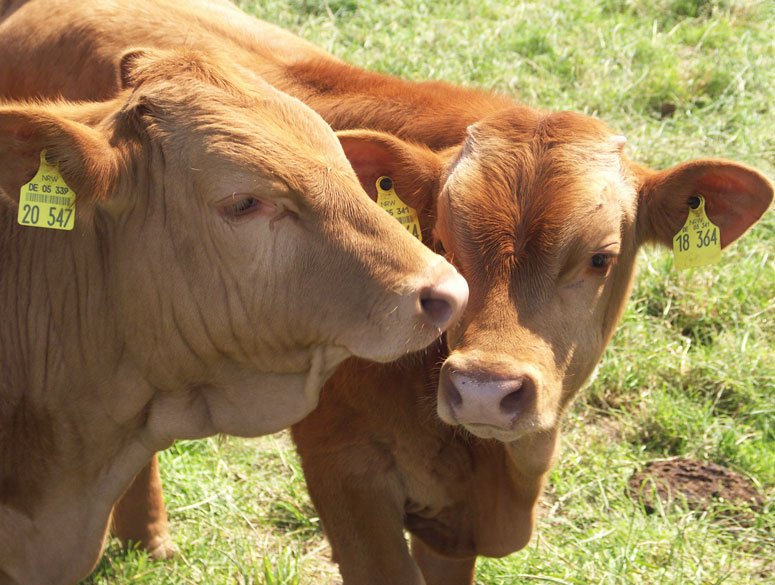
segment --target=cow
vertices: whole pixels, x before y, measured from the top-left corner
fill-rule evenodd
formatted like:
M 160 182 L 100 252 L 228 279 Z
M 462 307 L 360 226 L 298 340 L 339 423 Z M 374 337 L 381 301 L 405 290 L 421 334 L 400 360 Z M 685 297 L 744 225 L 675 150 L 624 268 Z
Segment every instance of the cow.
M 98 558 L 112 506 L 155 451 L 168 447 L 176 438 L 197 438 L 218 433 L 255 436 L 287 428 L 314 408 L 324 379 L 349 355 L 387 361 L 427 345 L 461 314 L 467 295 L 466 283 L 447 261 L 427 249 L 367 197 L 330 126 L 298 100 L 255 78 L 248 83 L 228 64 L 186 49 L 128 51 L 116 63 L 123 88 L 108 100 L 76 103 L 63 100 L 6 101 L 0 105 L 0 447 L 0 585 L 68 585 L 86 577 Z
M 445 342 L 385 366 L 354 358 L 343 363 L 328 382 L 317 410 L 292 428 L 311 493 L 346 584 L 471 584 L 476 555 L 501 556 L 524 547 L 533 532 L 536 503 L 557 453 L 561 414 L 593 371 L 620 318 L 632 284 L 637 250 L 645 244 L 670 246 L 700 194 L 724 248 L 742 235 L 769 207 L 773 194 L 771 181 L 754 169 L 726 160 L 698 159 L 659 172 L 627 159 L 624 138 L 596 119 L 576 113 L 540 111 L 491 93 L 435 82 L 411 82 L 353 67 L 273 25 L 257 21 L 224 2 L 105 2 L 73 16 L 65 3 L 30 0 L 67 23 L 56 42 L 66 42 L 74 73 L 24 80 L 53 92 L 115 91 L 115 57 L 131 46 L 165 47 L 192 44 L 208 52 L 225 52 L 250 80 L 256 74 L 313 107 L 335 130 L 366 191 L 376 199 L 378 178 L 390 177 L 403 201 L 418 211 L 424 241 L 451 260 L 468 280 L 471 298 L 461 321 L 447 333 Z M 117 525 L 128 534 L 130 519 L 144 497 L 154 502 L 155 520 L 164 520 L 154 466 L 133 487 L 134 509 L 126 497 L 116 508 Z M 21 46 L 18 59 L 55 54 L 44 40 L 1 34 L 0 46 Z M 404 527 L 412 534 L 412 555 L 405 544 Z M 134 531 L 140 538 L 153 522 Z M 65 34 L 78 29 L 78 42 Z M 85 66 L 85 55 L 97 56 Z

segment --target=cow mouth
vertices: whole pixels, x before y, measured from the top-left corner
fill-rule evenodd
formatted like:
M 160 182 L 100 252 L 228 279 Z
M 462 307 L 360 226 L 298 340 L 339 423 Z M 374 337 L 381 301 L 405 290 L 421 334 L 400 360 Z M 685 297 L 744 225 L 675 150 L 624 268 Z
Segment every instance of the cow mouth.
M 505 443 L 509 443 L 519 439 L 530 432 L 531 429 L 520 428 L 518 429 L 508 429 L 484 423 L 461 423 L 460 425 L 470 433 L 479 438 L 484 439 L 490 439 Z

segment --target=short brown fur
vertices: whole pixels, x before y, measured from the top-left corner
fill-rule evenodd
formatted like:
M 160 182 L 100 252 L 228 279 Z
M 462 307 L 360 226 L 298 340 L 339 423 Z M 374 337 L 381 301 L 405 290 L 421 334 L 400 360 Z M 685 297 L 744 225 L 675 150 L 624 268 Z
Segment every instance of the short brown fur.
M 354 359 L 342 365 L 328 384 L 318 409 L 293 429 L 312 494 L 346 584 L 468 585 L 472 583 L 476 554 L 500 556 L 525 546 L 533 530 L 536 502 L 557 452 L 560 414 L 594 368 L 619 319 L 629 292 L 637 249 L 646 242 L 668 245 L 688 214 L 687 199 L 702 190 L 724 246 L 743 234 L 766 210 L 772 198 L 771 182 L 753 169 L 725 161 L 697 160 L 659 173 L 630 161 L 622 154 L 624 141 L 598 120 L 570 112 L 545 112 L 518 105 L 499 95 L 435 82 L 414 83 L 357 69 L 326 54 L 302 40 L 215 3 L 199 3 L 191 9 L 173 1 L 164 10 L 170 24 L 161 36 L 150 31 L 128 5 L 121 8 L 121 20 L 132 23 L 132 37 L 104 23 L 89 22 L 91 41 L 106 59 L 91 64 L 89 76 L 106 80 L 112 56 L 134 44 L 152 46 L 189 43 L 226 50 L 247 73 L 257 73 L 316 109 L 336 129 L 350 130 L 340 139 L 350 160 L 359 160 L 363 187 L 375 197 L 374 179 L 382 173 L 392 177 L 405 201 L 420 209 L 425 241 L 447 253 L 469 281 L 472 299 L 460 325 L 447 334 L 447 346 L 435 345 L 422 354 L 383 367 Z M 507 396 L 516 416 L 499 419 L 499 395 L 493 406 L 480 397 L 497 391 L 500 385 L 519 388 Z M 456 411 L 455 396 L 460 380 L 480 391 L 466 396 L 476 408 Z M 591 265 L 595 255 L 618 256 L 605 270 Z M 89 91 L 67 77 L 56 80 L 67 91 Z M 413 533 L 414 562 L 405 547 L 403 528 Z M 74 81 L 87 74 L 76 67 Z

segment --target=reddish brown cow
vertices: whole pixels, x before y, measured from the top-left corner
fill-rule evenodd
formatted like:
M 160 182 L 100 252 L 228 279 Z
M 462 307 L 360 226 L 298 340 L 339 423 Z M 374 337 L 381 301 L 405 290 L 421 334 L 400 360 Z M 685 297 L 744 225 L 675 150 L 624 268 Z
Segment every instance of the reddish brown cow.
M 0 585 L 66 585 L 84 578 L 97 559 L 112 506 L 156 450 L 166 448 L 176 438 L 196 438 L 216 433 L 255 435 L 276 431 L 297 421 L 314 408 L 324 380 L 350 354 L 388 360 L 431 343 L 464 306 L 467 287 L 453 267 L 419 243 L 366 196 L 329 125 L 299 101 L 255 79 L 248 84 L 224 62 L 214 64 L 195 51 L 182 50 L 130 52 L 118 63 L 129 84 L 113 99 L 102 102 L 11 102 L 0 104 L 0 407 Z
M 697 160 L 656 172 L 625 158 L 623 139 L 598 120 L 570 112 L 543 112 L 514 104 L 505 98 L 439 83 L 413 83 L 353 68 L 290 34 L 246 16 L 223 3 L 164 3 L 164 10 L 137 1 L 108 3 L 119 11 L 94 17 L 57 12 L 63 20 L 78 19 L 79 38 L 68 44 L 68 58 L 76 63 L 77 75 L 27 80 L 55 91 L 111 91 L 114 56 L 133 44 L 159 46 L 193 43 L 208 50 L 224 51 L 250 75 L 258 73 L 315 108 L 335 129 L 354 129 L 339 137 L 365 188 L 374 196 L 377 177 L 391 176 L 401 197 L 420 212 L 425 242 L 445 252 L 468 279 L 472 297 L 461 324 L 448 334 L 446 345 L 384 367 L 353 359 L 338 368 L 315 412 L 293 428 L 313 500 L 319 511 L 346 584 L 471 584 L 476 555 L 505 555 L 526 545 L 533 528 L 535 504 L 557 450 L 560 415 L 597 364 L 628 298 L 637 249 L 647 243 L 669 245 L 688 215 L 690 198 L 703 194 L 709 215 L 719 228 L 723 248 L 739 237 L 766 211 L 772 199 L 772 183 L 753 169 L 729 161 Z M 20 58 L 47 50 L 45 41 L 35 41 Z M 403 527 L 412 532 L 414 561 L 405 546 Z M 96 56 L 87 67 L 78 65 L 87 56 Z

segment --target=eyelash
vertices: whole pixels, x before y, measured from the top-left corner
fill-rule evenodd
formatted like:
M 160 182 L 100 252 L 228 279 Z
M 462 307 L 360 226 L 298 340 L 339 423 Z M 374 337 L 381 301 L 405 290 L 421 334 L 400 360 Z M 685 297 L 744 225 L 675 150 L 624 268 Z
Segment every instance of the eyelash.
M 251 197 L 246 197 L 224 208 L 227 214 L 234 217 L 239 217 L 246 214 L 263 203 L 258 199 Z
M 590 261 L 590 266 L 593 270 L 602 271 L 608 271 L 612 265 L 616 262 L 617 256 L 613 254 L 598 253 L 593 255 Z
M 270 218 L 270 228 L 277 221 L 285 217 L 298 218 L 298 214 L 280 206 L 268 202 L 256 197 L 246 196 L 242 197 L 238 196 L 233 196 L 219 205 L 220 211 L 224 216 L 236 220 L 254 214 L 258 214 L 266 216 Z

